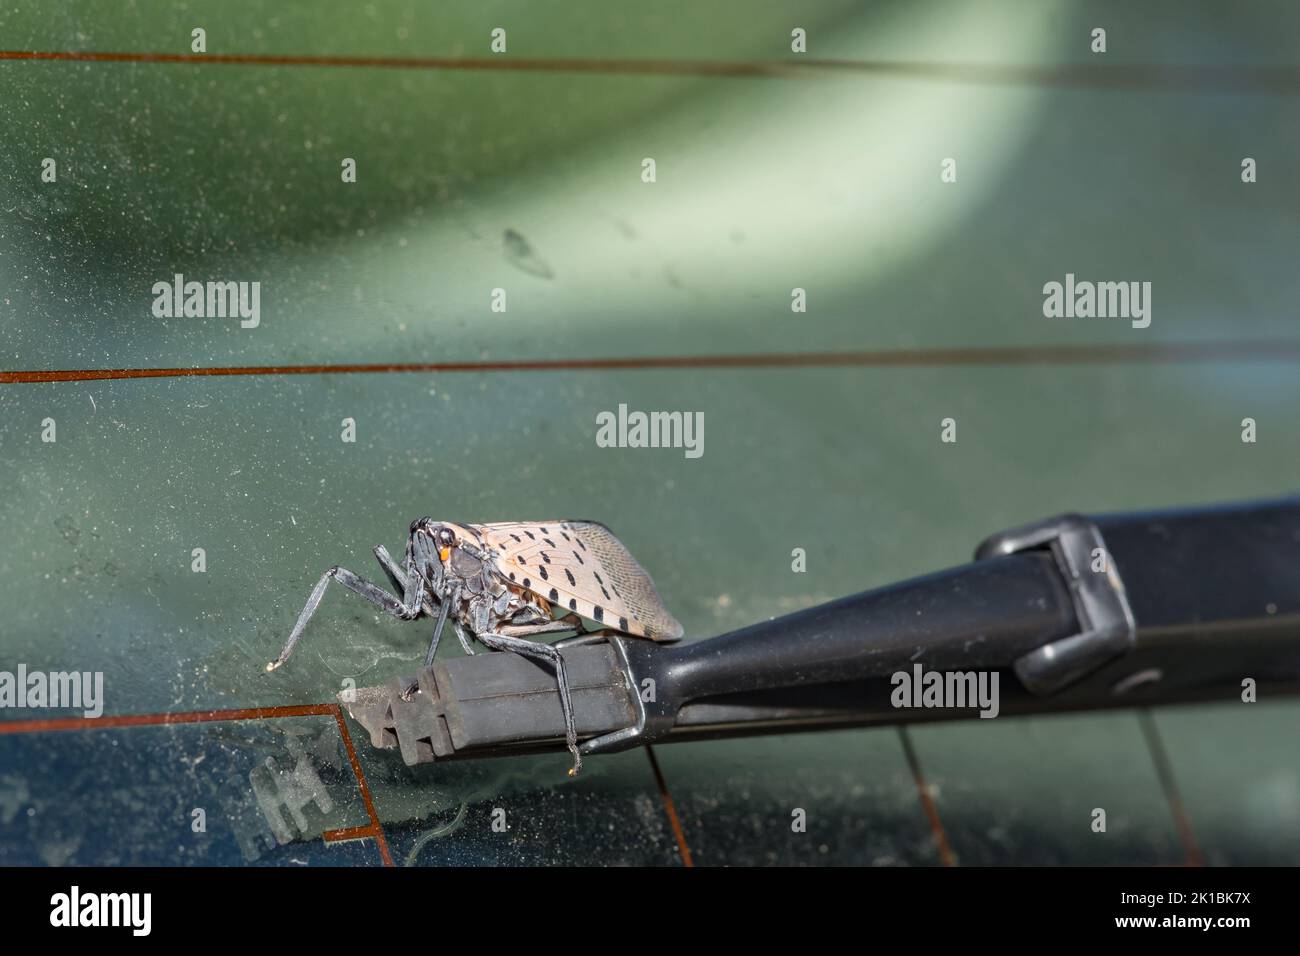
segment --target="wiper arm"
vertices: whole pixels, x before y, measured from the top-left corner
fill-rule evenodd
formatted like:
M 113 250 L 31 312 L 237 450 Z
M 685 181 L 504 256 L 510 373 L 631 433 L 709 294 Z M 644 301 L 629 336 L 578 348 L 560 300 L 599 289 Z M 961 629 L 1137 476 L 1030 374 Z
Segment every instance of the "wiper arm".
M 1092 517 L 1066 516 L 998 534 L 981 545 L 972 563 L 831 602 L 700 642 L 667 646 L 620 636 L 562 642 L 583 753 L 600 753 L 661 741 L 976 716 L 972 707 L 897 708 L 891 701 L 898 673 L 975 672 L 998 676 L 999 713 L 1021 714 L 1207 699 L 1239 700 L 1246 678 L 1263 694 L 1300 691 L 1300 498 L 1226 506 Z M 344 704 L 380 747 L 399 747 L 407 763 L 562 747 L 564 724 L 552 673 L 537 663 L 508 654 L 484 654 L 436 663 L 418 672 L 419 694 L 401 699 L 412 678 L 358 691 Z

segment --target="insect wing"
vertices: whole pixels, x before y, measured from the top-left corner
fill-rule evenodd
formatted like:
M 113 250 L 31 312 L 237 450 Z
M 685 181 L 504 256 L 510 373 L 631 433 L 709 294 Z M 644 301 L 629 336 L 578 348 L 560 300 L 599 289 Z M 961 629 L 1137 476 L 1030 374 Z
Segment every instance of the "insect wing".
M 661 641 L 677 640 L 683 635 L 682 627 L 664 605 L 650 577 L 620 541 L 601 523 L 585 521 L 555 521 L 549 522 L 499 523 L 475 526 L 502 576 L 563 608 L 624 632 Z

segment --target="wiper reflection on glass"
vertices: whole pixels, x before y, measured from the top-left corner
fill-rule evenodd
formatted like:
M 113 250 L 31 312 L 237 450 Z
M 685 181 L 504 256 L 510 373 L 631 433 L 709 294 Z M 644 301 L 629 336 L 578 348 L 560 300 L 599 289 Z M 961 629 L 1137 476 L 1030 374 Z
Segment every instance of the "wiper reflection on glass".
M 1300 689 L 1300 497 L 1225 506 L 1087 517 L 1068 515 L 994 535 L 980 546 L 972 563 L 835 601 L 699 642 L 671 646 L 607 637 L 560 642 L 569 673 L 575 720 L 583 754 L 611 752 L 646 743 L 863 725 L 1210 700 L 1241 701 Z M 379 747 L 398 747 L 407 763 L 564 748 L 565 725 L 553 674 L 539 663 L 508 654 L 484 654 L 440 662 L 385 686 L 361 689 L 343 702 Z M 420 692 L 403 696 L 415 679 Z

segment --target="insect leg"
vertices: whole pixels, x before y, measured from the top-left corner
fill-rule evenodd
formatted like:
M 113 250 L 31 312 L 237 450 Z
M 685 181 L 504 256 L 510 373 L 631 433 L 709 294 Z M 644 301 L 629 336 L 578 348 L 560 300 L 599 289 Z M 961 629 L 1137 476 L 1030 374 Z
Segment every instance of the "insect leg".
M 449 611 L 453 604 L 458 605 L 463 597 L 459 587 L 449 594 L 444 594 L 431 641 L 426 657 L 425 668 L 432 666 L 444 627 L 448 619 Z M 459 620 L 452 618 L 453 627 L 466 654 L 472 656 L 474 652 L 462 628 Z M 411 700 L 418 688 L 418 680 L 414 680 L 406 686 L 401 695 L 404 700 Z
M 433 662 L 443 629 L 446 623 L 451 602 L 452 601 L 448 600 L 442 602 L 431 642 L 426 657 L 425 666 L 430 667 Z
M 441 634 L 447 620 L 448 612 L 452 602 L 449 599 L 442 601 L 430 646 L 426 655 L 425 668 L 431 667 L 440 641 Z M 401 694 L 402 700 L 411 700 L 418 689 L 418 678 L 406 684 Z
M 475 653 L 468 636 L 465 632 L 464 629 L 458 620 L 453 620 L 453 627 L 461 644 L 464 651 L 467 656 L 473 656 Z
M 560 648 L 601 642 L 607 635 L 620 633 L 606 629 L 594 632 L 587 630 L 585 624 L 578 615 L 570 613 L 561 618 L 539 625 L 509 625 L 498 628 L 498 633 L 509 635 L 527 635 L 565 631 L 575 631 L 574 636 L 555 642 L 552 646 Z
M 584 631 L 571 637 L 556 641 L 551 645 L 559 649 L 564 649 L 576 646 L 583 646 L 602 643 L 612 636 L 619 636 L 623 633 L 612 629 L 604 629 L 597 631 Z
M 580 635 L 588 632 L 586 623 L 578 614 L 571 612 L 556 620 L 565 623 L 567 629 L 573 630 Z
M 335 565 L 323 575 L 311 593 L 296 623 L 284 648 L 276 659 L 267 665 L 267 670 L 272 671 L 285 663 L 299 640 L 307 624 L 320 604 L 329 581 L 336 580 L 375 605 L 402 620 L 414 620 L 421 612 L 421 603 L 412 592 L 411 584 L 420 584 L 420 576 L 414 573 L 414 567 L 408 564 L 407 589 L 408 600 L 415 603 L 405 603 L 377 586 L 361 578 L 348 570 Z
M 395 591 L 405 594 L 407 585 L 407 575 L 381 544 L 374 548 L 375 556 L 392 584 Z M 427 614 L 434 614 L 436 610 L 435 603 L 426 591 L 422 597 L 423 610 Z
M 565 664 L 561 653 L 549 645 L 530 641 L 500 633 L 481 633 L 477 638 L 493 650 L 508 651 L 550 663 L 554 666 L 566 728 L 566 743 L 574 759 L 574 765 L 569 771 L 569 776 L 574 776 L 581 770 L 581 760 L 577 746 L 577 738 Z
M 560 620 L 550 622 L 542 624 L 504 625 L 497 628 L 496 633 L 508 636 L 523 636 L 572 630 L 572 625 Z
M 373 550 L 375 557 L 395 590 L 401 593 L 405 593 L 406 581 L 405 572 L 390 555 L 382 544 L 376 546 Z M 407 552 L 407 558 L 410 559 L 410 548 L 408 543 Z

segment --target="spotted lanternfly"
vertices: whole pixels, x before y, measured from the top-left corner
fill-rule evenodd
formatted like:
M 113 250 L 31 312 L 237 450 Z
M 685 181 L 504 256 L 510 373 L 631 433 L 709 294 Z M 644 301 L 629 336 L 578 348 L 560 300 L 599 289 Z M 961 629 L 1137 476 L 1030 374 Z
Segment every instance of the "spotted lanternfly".
M 547 662 L 555 668 L 566 729 L 566 741 L 575 761 L 569 775 L 577 774 L 581 766 L 565 664 L 560 648 L 524 638 L 572 630 L 585 635 L 619 633 L 664 642 L 680 639 L 683 628 L 663 604 L 649 575 L 606 526 L 592 521 L 555 521 L 479 524 L 442 523 L 426 517 L 411 523 L 404 564 L 399 566 L 381 545 L 373 551 L 400 598 L 336 565 L 325 573 L 312 591 L 279 657 L 266 666 L 269 672 L 287 661 L 333 578 L 402 621 L 437 615 L 425 666 L 433 662 L 444 625 L 450 619 L 466 654 L 474 653 L 465 631 L 492 650 L 509 651 Z M 591 633 L 582 620 L 594 621 L 603 627 Z

